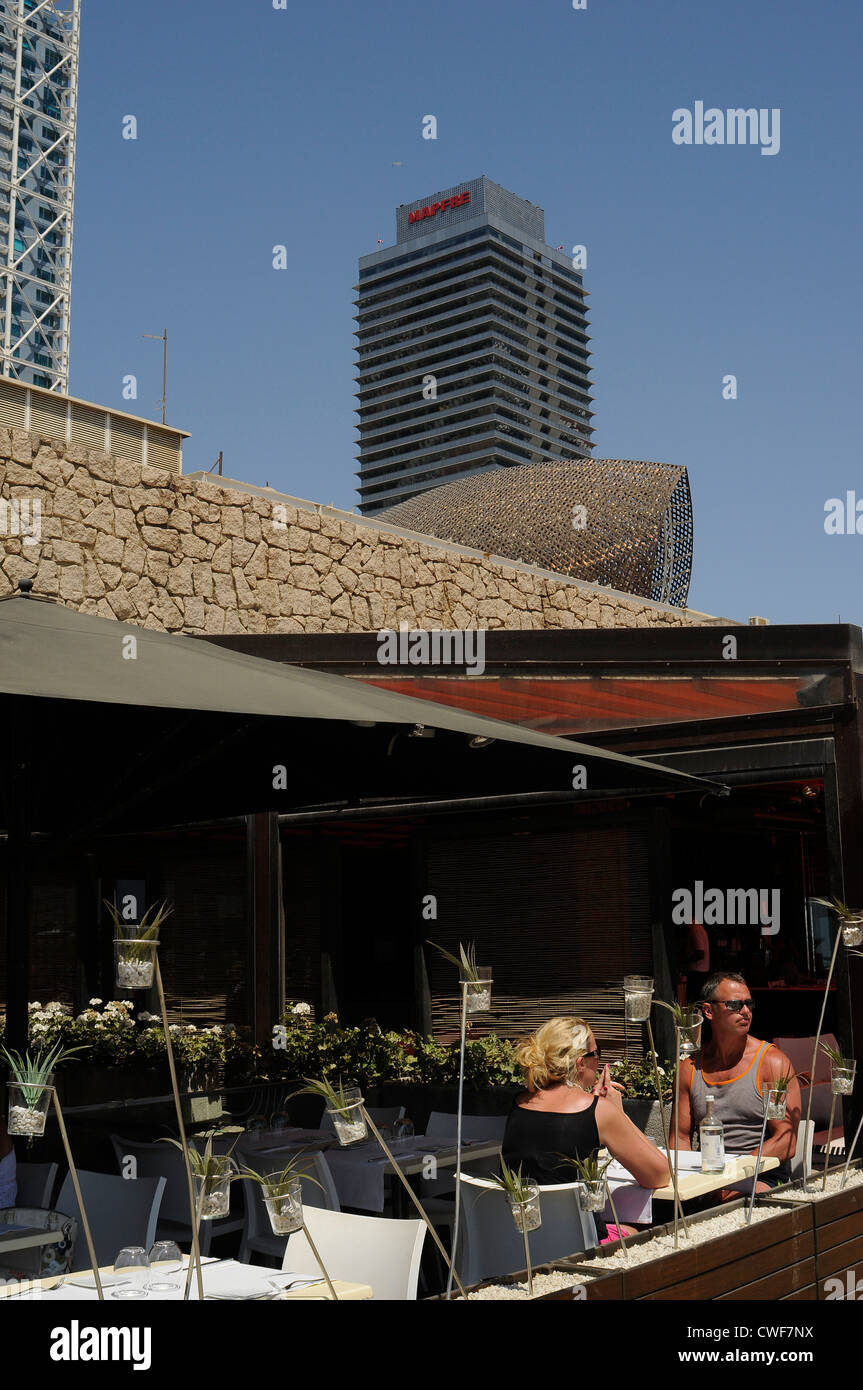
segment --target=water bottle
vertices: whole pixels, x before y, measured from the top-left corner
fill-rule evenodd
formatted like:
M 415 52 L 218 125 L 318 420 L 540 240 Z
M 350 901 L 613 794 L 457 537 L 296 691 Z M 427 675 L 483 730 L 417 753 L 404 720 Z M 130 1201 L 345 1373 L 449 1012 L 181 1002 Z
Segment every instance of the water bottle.
M 714 1113 L 715 1097 L 708 1093 L 705 1097 L 706 1112 L 699 1129 L 701 1156 L 701 1171 L 706 1172 L 723 1172 L 725 1167 L 725 1152 L 724 1125 Z

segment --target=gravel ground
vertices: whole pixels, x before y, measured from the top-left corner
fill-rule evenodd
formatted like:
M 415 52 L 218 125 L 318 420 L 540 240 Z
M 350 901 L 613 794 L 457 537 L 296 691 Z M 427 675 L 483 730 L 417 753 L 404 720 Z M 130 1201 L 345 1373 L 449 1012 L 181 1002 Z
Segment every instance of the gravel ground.
M 809 1190 L 805 1191 L 798 1189 L 792 1191 L 780 1188 L 775 1191 L 775 1196 L 781 1196 L 785 1201 L 808 1202 L 835 1195 L 840 1189 L 842 1175 L 841 1172 L 831 1174 L 828 1178 L 825 1191 L 820 1190 L 822 1179 L 816 1170 L 809 1179 Z M 863 1185 L 863 1170 L 851 1168 L 844 1190 Z
M 534 1298 L 547 1294 L 589 1282 L 589 1277 L 562 1272 L 551 1274 L 539 1274 L 534 1276 Z M 490 1300 L 529 1300 L 527 1282 L 510 1285 L 491 1285 L 483 1289 L 468 1293 L 469 1300 L 485 1301 Z
M 590 1266 L 598 1272 L 607 1273 L 648 1262 L 670 1253 L 674 1253 L 674 1234 L 655 1237 L 639 1245 L 627 1241 L 628 1259 L 621 1249 L 611 1255 L 589 1259 Z M 744 1208 L 731 1212 L 723 1212 L 700 1222 L 689 1221 L 689 1240 L 680 1226 L 678 1250 L 685 1250 L 691 1245 L 697 1245 L 735 1232 L 745 1225 Z M 779 1208 L 755 1208 L 751 1224 L 779 1215 Z

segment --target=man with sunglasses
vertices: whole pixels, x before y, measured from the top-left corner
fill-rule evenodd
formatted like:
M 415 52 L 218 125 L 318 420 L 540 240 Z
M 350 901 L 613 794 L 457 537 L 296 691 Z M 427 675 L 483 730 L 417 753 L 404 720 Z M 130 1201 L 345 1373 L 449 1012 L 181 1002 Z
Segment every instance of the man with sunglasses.
M 724 1125 L 726 1150 L 730 1153 L 757 1153 L 763 1121 L 763 1096 L 766 1089 L 781 1076 L 791 1074 L 785 1120 L 768 1120 L 762 1155 L 780 1158 L 780 1165 L 757 1184 L 759 1192 L 789 1178 L 788 1163 L 795 1153 L 801 1109 L 800 1090 L 790 1059 L 773 1045 L 751 1036 L 752 1002 L 745 980 L 740 974 L 716 972 L 705 981 L 701 1004 L 705 1021 L 711 1024 L 711 1039 L 692 1060 L 681 1063 L 679 1116 L 671 1123 L 681 1149 L 690 1149 L 706 1111 L 705 1096 L 714 1095 L 714 1112 Z M 721 1193 L 724 1200 L 738 1197 L 740 1193 L 728 1188 Z

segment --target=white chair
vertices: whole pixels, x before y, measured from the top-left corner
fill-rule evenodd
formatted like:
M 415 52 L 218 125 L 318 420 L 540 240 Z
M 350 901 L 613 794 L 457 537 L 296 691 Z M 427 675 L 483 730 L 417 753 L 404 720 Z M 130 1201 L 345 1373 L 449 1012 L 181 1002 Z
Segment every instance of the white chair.
M 405 1113 L 405 1107 L 403 1105 L 388 1107 L 366 1107 L 369 1116 L 377 1127 L 385 1126 L 391 1126 L 398 1120 L 403 1118 Z M 336 1132 L 329 1111 L 325 1108 L 321 1117 L 319 1129 L 331 1133 Z
M 116 1254 L 125 1246 L 141 1246 L 149 1250 L 155 1241 L 159 1211 L 166 1183 L 165 1177 L 127 1179 L 117 1176 L 78 1170 L 78 1178 L 99 1266 L 112 1265 Z M 90 1268 L 89 1254 L 71 1176 L 67 1174 L 57 1200 L 57 1210 L 78 1223 L 78 1236 L 72 1262 L 74 1272 Z
M 799 1123 L 795 1153 L 789 1164 L 790 1176 L 792 1181 L 802 1178 L 812 1171 L 812 1158 L 815 1129 L 815 1121 L 802 1119 Z
M 524 1237 L 516 1228 L 505 1194 L 489 1179 L 461 1173 L 461 1213 L 456 1268 L 465 1287 L 489 1278 L 504 1276 L 525 1269 Z M 531 1263 L 537 1265 L 595 1248 L 598 1243 L 593 1214 L 582 1212 L 578 1197 L 578 1183 L 540 1186 L 541 1227 L 529 1234 Z
M 811 1119 L 816 1122 L 815 1132 L 828 1129 L 832 1095 L 830 1082 L 831 1074 L 830 1060 L 819 1043 L 814 1074 L 811 1113 Z M 807 1038 L 791 1037 L 778 1037 L 773 1040 L 776 1047 L 785 1052 L 797 1073 L 808 1075 L 811 1066 L 814 1035 Z M 805 1121 L 808 1104 L 808 1082 L 801 1081 L 802 1115 Z M 836 1051 L 840 1049 L 835 1035 L 823 1033 L 820 1042 Z M 834 1126 L 834 1135 L 842 1136 L 842 1114 L 840 1106 L 837 1113 L 838 1129 Z
M 134 1173 L 137 1178 L 164 1177 L 166 1185 L 159 1214 L 157 1238 L 168 1239 L 187 1244 L 191 1243 L 191 1226 L 187 1175 L 182 1152 L 173 1145 L 165 1142 L 148 1142 L 128 1140 L 111 1133 L 110 1138 L 121 1175 L 127 1170 L 129 1158 L 134 1160 Z M 232 1211 L 227 1218 L 200 1222 L 199 1239 L 201 1255 L 209 1255 L 213 1238 L 242 1230 L 244 1226 L 243 1190 L 248 1184 L 231 1183 Z M 214 1141 L 214 1152 L 229 1148 L 234 1136 L 227 1136 L 227 1142 Z
M 423 1245 L 427 1228 L 421 1220 L 399 1220 L 314 1209 L 307 1212 L 306 1223 L 331 1279 L 370 1285 L 375 1300 L 406 1301 L 415 1300 Z M 281 1269 L 304 1275 L 319 1275 L 319 1268 L 303 1231 L 299 1231 L 289 1237 Z
M 47 1210 L 50 1209 L 50 1201 L 58 1170 L 58 1163 L 17 1163 L 16 1179 L 17 1183 L 17 1206 Z
M 249 1263 L 254 1252 L 273 1257 L 280 1262 L 284 1254 L 288 1237 L 273 1234 L 264 1199 L 263 1189 L 258 1182 L 250 1179 L 243 1182 L 245 1192 L 245 1220 L 238 1258 L 241 1263 Z M 324 1154 L 320 1152 L 308 1152 L 303 1155 L 299 1165 L 307 1171 L 300 1176 L 303 1207 L 339 1211 L 340 1206 L 335 1184 Z M 234 1153 L 239 1164 L 261 1174 L 281 1173 L 290 1158 L 296 1157 L 296 1149 L 288 1149 L 262 1154 L 253 1147 L 239 1143 Z

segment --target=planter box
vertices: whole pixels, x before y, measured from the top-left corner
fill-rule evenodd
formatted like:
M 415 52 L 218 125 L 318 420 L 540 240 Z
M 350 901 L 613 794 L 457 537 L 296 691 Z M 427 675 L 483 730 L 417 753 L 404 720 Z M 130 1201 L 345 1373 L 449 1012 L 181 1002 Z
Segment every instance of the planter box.
M 118 1102 L 170 1096 L 171 1088 L 169 1069 L 166 1062 L 157 1067 L 142 1069 L 85 1065 L 71 1066 L 58 1072 L 58 1093 L 63 1110 L 81 1107 L 106 1106 Z M 220 1069 L 178 1068 L 178 1081 L 185 1120 L 196 1123 L 218 1118 L 223 1114 L 221 1090 L 223 1076 Z M 188 1095 L 196 1091 L 206 1094 Z
M 803 1188 L 802 1180 L 790 1185 L 775 1196 L 770 1197 L 771 1204 L 782 1205 L 785 1210 L 802 1210 L 807 1213 L 812 1226 L 815 1256 L 815 1277 L 816 1295 L 819 1300 L 840 1297 L 835 1285 L 825 1287 L 829 1280 L 838 1279 L 844 1287 L 850 1271 L 853 1280 L 863 1265 L 863 1184 L 819 1199 L 817 1190 L 821 1175 L 813 1174 L 809 1183 L 814 1186 L 813 1200 L 803 1203 L 793 1201 L 782 1194 Z M 850 1174 L 861 1170 L 861 1159 L 851 1164 Z M 843 1162 L 828 1172 L 841 1172 L 844 1167 Z

